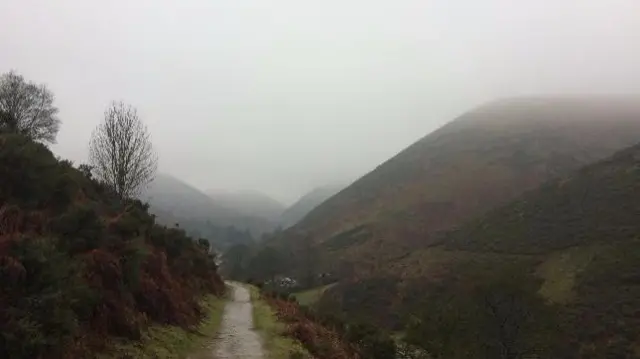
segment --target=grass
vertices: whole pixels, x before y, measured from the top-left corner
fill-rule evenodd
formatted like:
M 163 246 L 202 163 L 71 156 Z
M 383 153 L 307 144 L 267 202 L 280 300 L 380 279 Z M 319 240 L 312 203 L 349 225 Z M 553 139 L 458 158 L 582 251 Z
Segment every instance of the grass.
M 303 291 L 292 294 L 296 299 L 300 305 L 305 306 L 311 306 L 315 304 L 321 297 L 325 290 L 330 288 L 336 284 L 334 283 L 318 287 Z
M 253 320 L 255 329 L 260 333 L 263 340 L 264 348 L 268 359 L 313 358 L 300 343 L 291 338 L 285 337 L 286 324 L 279 322 L 274 310 L 261 298 L 258 288 L 252 286 L 248 286 L 251 294 L 251 299 L 253 303 Z
M 202 300 L 203 309 L 208 314 L 192 332 L 176 326 L 162 326 L 158 325 L 152 326 L 144 333 L 141 342 L 119 341 L 112 342 L 109 352 L 98 356 L 99 359 L 133 358 L 140 359 L 182 359 L 195 352 L 204 348 L 208 343 L 210 339 L 218 330 L 224 309 L 226 298 L 209 295 Z
M 546 261 L 539 266 L 537 272 L 544 280 L 539 292 L 542 296 L 552 303 L 565 304 L 571 301 L 575 295 L 574 287 L 576 283 L 576 278 L 579 273 L 583 271 L 598 251 L 599 247 L 595 245 L 584 247 L 576 247 L 572 248 L 552 254 Z

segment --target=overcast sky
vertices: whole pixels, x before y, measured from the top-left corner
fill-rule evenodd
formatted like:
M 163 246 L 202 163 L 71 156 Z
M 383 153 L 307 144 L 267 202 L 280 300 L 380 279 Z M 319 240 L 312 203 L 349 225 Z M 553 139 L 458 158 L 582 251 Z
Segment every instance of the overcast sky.
M 203 189 L 259 190 L 287 203 L 317 185 L 354 180 L 424 135 L 467 110 L 483 102 L 514 95 L 589 92 L 640 92 L 640 1 L 634 0 L 251 0 L 0 0 L 0 72 L 15 69 L 29 79 L 46 83 L 55 94 L 63 123 L 54 152 L 77 162 L 85 161 L 89 136 L 110 100 L 123 100 L 135 106 L 150 129 L 160 157 L 160 169 Z

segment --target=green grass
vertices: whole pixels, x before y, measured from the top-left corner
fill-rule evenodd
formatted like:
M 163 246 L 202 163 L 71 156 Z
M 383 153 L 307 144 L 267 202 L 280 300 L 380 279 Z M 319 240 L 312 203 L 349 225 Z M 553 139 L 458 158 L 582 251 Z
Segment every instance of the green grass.
M 336 284 L 334 283 L 319 287 L 318 287 L 303 291 L 292 294 L 296 299 L 300 305 L 305 306 L 311 306 L 315 304 L 321 297 L 325 290 L 330 288 Z
M 263 345 L 268 359 L 313 358 L 300 343 L 291 338 L 285 336 L 286 325 L 278 321 L 276 314 L 273 310 L 260 296 L 259 290 L 253 286 L 247 286 L 249 287 L 253 304 L 253 320 L 255 329 L 260 333 L 263 340 Z
M 575 295 L 574 287 L 576 283 L 576 278 L 578 274 L 584 270 L 596 254 L 599 248 L 597 245 L 584 247 L 575 247 L 552 254 L 546 261 L 539 266 L 537 272 L 544 280 L 539 292 L 544 298 L 553 303 L 565 304 L 571 301 Z
M 207 312 L 207 316 L 192 332 L 176 326 L 152 326 L 144 333 L 141 342 L 119 341 L 111 342 L 111 350 L 98 356 L 99 359 L 133 358 L 138 359 L 182 359 L 203 349 L 218 330 L 224 309 L 226 297 L 218 297 L 211 295 L 202 300 L 203 309 Z

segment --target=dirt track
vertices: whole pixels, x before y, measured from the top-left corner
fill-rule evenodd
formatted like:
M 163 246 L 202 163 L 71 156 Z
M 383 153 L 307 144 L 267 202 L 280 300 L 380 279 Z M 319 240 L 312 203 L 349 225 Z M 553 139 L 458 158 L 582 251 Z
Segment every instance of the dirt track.
M 190 359 L 260 359 L 265 358 L 263 351 L 261 338 L 258 333 L 253 330 L 252 305 L 249 292 L 246 288 L 235 284 L 229 284 L 229 290 L 232 291 L 231 299 L 226 303 L 220 328 L 209 349 Z

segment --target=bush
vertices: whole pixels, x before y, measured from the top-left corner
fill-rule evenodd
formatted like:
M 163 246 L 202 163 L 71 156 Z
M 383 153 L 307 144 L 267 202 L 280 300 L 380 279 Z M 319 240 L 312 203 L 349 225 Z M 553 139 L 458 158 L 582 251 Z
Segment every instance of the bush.
M 0 135 L 0 274 L 0 358 L 40 358 L 85 357 L 103 349 L 110 336 L 116 336 L 138 340 L 148 324 L 174 324 L 186 329 L 197 323 L 203 314 L 198 299 L 205 294 L 223 294 L 224 286 L 208 246 L 193 240 L 182 231 L 158 226 L 148 211 L 148 206 L 136 200 L 123 200 L 66 162 L 58 162 L 47 148 L 16 135 Z
M 0 298 L 0 307 L 2 311 L 0 326 L 0 357 L 17 357 L 21 358 L 60 355 L 71 342 L 80 332 L 81 321 L 88 319 L 90 308 L 94 305 L 95 295 L 78 276 L 79 262 L 71 260 L 56 248 L 55 242 L 52 238 L 20 236 L 7 244 L 9 248 L 0 258 L 0 282 L 2 286 Z
M 372 325 L 347 322 L 337 316 L 328 314 L 322 314 L 309 307 L 299 306 L 296 302 L 291 300 L 291 295 L 269 291 L 262 291 L 265 297 L 271 299 L 271 303 L 279 311 L 280 315 L 289 325 L 289 330 L 292 336 L 301 342 L 309 352 L 320 358 L 346 358 L 389 359 L 395 358 L 396 348 L 395 342 L 391 336 Z

